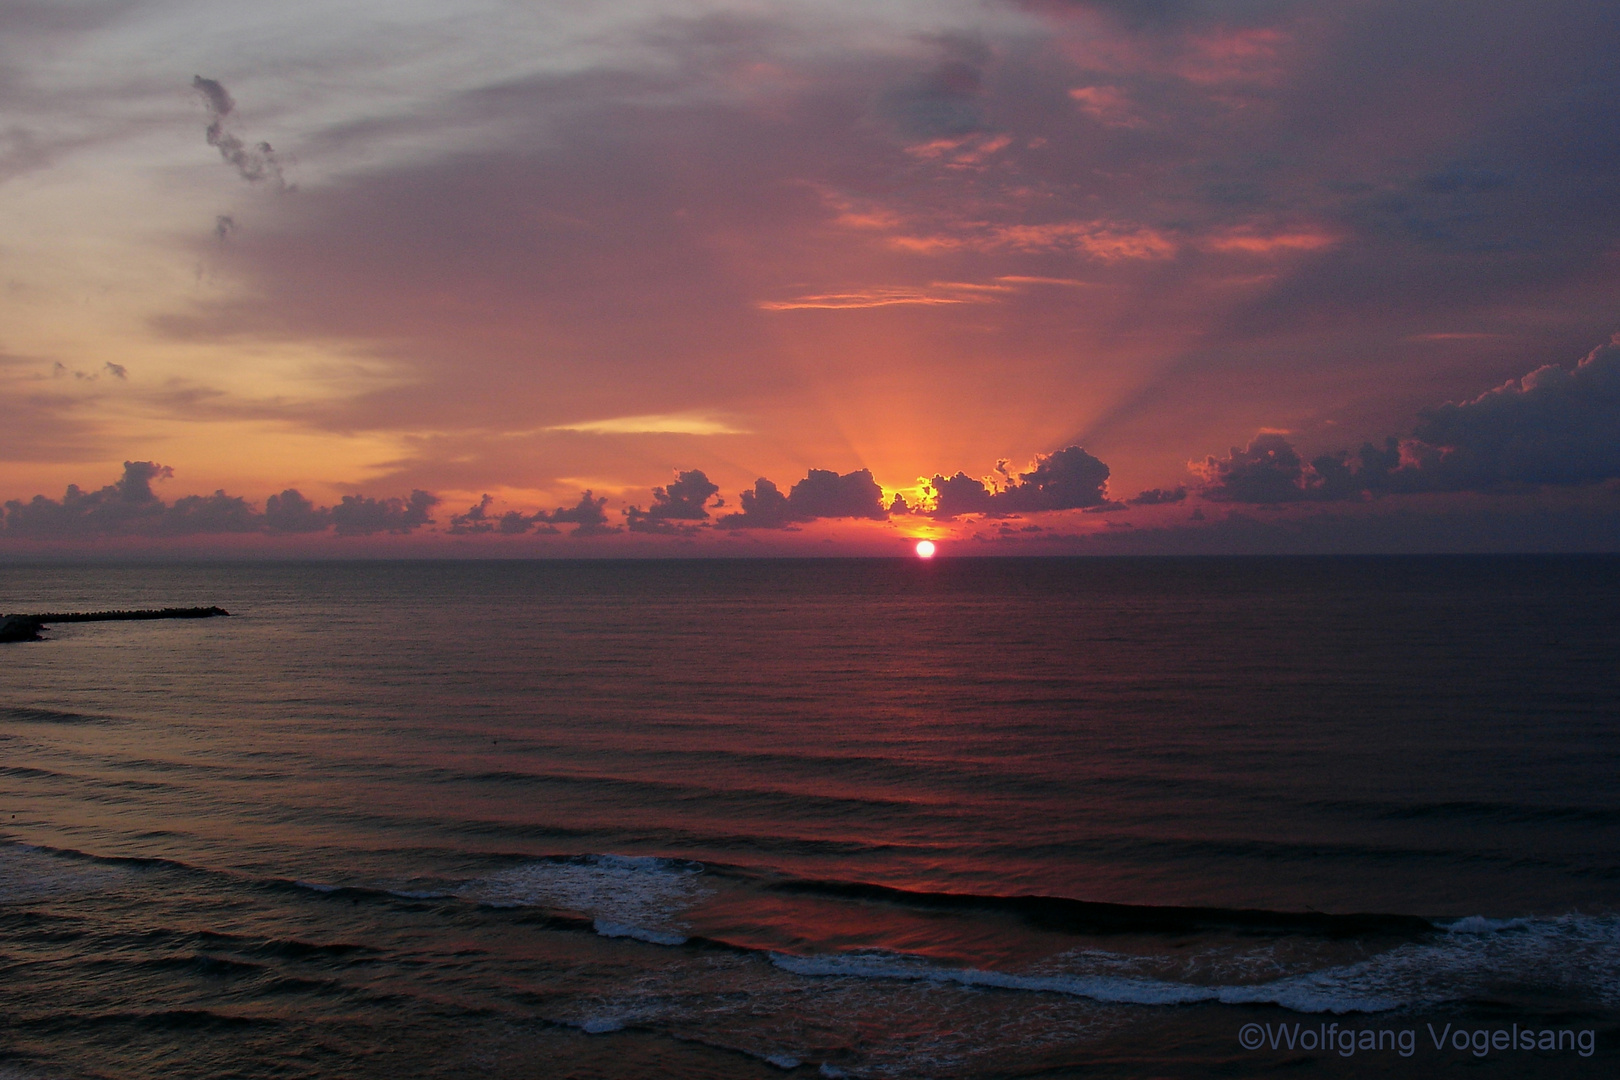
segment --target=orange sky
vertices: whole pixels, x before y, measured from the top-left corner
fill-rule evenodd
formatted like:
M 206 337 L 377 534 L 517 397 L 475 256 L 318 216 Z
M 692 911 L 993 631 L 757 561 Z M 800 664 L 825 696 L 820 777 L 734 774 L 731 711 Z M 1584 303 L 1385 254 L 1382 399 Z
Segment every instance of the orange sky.
M 1509 4 L 1061 2 L 530 5 L 504 2 L 250 5 L 226 2 L 0 6 L 1 100 L 10 124 L 0 137 L 0 496 L 13 502 L 0 543 L 25 552 L 64 537 L 127 550 L 156 543 L 214 551 L 420 542 L 423 550 L 734 550 L 886 550 L 921 534 L 1001 550 L 1141 530 L 1241 529 L 1248 516 L 1513 513 L 1550 536 L 1550 513 L 1592 514 L 1591 543 L 1613 534 L 1620 400 L 1613 347 L 1620 245 L 1614 15 L 1601 3 Z M 840 502 L 720 523 L 764 477 L 786 495 L 814 470 L 870 474 L 886 516 L 848 517 Z M 320 508 L 430 493 L 431 511 L 276 537 L 265 499 L 292 488 Z M 693 469 L 719 490 L 684 517 L 627 518 Z M 984 492 L 947 515 L 927 485 L 962 472 Z M 606 501 L 599 536 L 556 514 L 588 491 Z M 1106 465 L 1106 482 L 1052 472 L 1071 445 Z M 181 497 L 219 492 L 245 501 L 234 519 L 217 503 L 163 516 Z M 126 461 L 167 466 L 147 487 L 127 486 Z M 482 530 L 508 513 L 526 520 L 521 534 Z

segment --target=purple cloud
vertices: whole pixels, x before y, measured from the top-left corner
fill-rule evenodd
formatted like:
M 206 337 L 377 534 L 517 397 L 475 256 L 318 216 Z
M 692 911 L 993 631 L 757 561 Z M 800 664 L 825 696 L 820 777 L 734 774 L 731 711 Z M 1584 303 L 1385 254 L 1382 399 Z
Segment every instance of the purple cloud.
M 1106 484 L 1111 471 L 1107 465 L 1078 446 L 1071 446 L 1047 455 L 1038 456 L 1032 469 L 1015 477 L 1006 471 L 1004 461 L 998 468 L 1005 480 L 997 485 L 978 480 L 959 472 L 951 477 L 936 474 L 928 485 L 935 503 L 932 516 L 944 520 L 969 514 L 1004 515 L 1096 507 L 1107 505 Z
M 705 521 L 710 516 L 705 504 L 721 490 L 700 469 L 678 473 L 677 480 L 666 487 L 652 488 L 653 506 L 644 512 L 638 505 L 626 509 L 627 526 L 630 532 L 659 533 L 672 533 L 691 529 L 690 523 Z
M 724 515 L 716 524 L 720 529 L 783 529 L 795 524 L 830 518 L 882 520 L 889 516 L 882 502 L 882 490 L 867 469 L 840 475 L 834 471 L 811 469 L 806 477 L 795 484 L 785 497 L 769 479 L 758 479 L 753 490 L 740 493 L 741 512 Z
M 1352 499 L 1383 494 L 1495 490 L 1514 485 L 1582 485 L 1620 477 L 1620 334 L 1592 351 L 1571 369 L 1548 364 L 1470 400 L 1449 403 L 1422 411 L 1409 437 L 1388 437 L 1381 446 L 1366 442 L 1358 451 L 1323 454 L 1306 463 L 1284 435 L 1259 435 L 1245 448 L 1233 448 L 1225 458 L 1209 457 L 1191 467 L 1203 480 L 1202 494 L 1211 500 L 1261 504 Z

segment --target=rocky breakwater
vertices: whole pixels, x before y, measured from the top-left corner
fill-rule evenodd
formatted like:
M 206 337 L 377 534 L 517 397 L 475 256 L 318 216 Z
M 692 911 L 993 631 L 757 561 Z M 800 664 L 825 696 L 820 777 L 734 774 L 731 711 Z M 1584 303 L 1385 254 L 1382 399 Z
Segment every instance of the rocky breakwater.
M 0 616 L 0 643 L 42 640 L 40 632 L 43 626 L 57 623 L 103 621 L 121 621 L 228 616 L 229 612 L 218 606 L 182 608 L 174 607 L 157 609 L 64 613 L 12 614 Z

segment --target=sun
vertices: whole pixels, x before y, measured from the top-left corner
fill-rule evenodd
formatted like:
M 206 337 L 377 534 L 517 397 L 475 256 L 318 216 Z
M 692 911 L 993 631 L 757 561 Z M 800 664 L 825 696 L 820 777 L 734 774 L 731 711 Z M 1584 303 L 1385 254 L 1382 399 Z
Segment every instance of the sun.
M 916 554 L 919 558 L 928 559 L 934 557 L 936 553 L 936 546 L 932 541 L 924 539 L 917 542 L 915 549 Z

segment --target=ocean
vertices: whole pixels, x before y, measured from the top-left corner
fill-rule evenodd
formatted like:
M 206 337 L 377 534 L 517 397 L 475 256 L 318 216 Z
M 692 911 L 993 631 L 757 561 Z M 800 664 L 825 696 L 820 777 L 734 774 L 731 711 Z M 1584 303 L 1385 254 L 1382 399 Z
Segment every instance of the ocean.
M 669 1077 L 1611 1076 L 1620 1051 L 1620 558 L 1497 557 L 0 564 L 0 610 L 14 612 L 220 605 L 230 619 L 56 625 L 42 642 L 0 645 L 0 1077 Z

